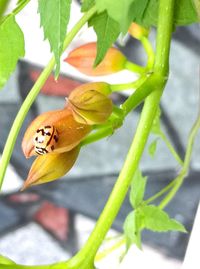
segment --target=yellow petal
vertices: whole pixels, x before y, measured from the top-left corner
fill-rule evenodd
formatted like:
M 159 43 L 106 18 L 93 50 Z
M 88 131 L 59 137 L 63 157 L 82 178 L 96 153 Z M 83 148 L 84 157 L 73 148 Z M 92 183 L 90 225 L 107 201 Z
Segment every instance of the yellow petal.
M 33 163 L 28 175 L 28 176 L 21 190 L 24 190 L 33 185 L 36 185 L 45 183 L 58 179 L 63 176 L 71 169 L 75 162 L 78 156 L 80 150 L 79 146 L 70 151 L 62 153 L 56 153 L 39 156 L 36 159 Z

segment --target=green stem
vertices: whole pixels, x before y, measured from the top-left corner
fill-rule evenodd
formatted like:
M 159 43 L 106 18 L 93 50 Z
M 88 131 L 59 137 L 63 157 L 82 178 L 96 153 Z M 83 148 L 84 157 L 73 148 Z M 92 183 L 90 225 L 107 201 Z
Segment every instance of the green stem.
M 145 68 L 141 66 L 131 62 L 127 60 L 125 64 L 124 68 L 132 72 L 140 74 L 144 74 L 146 71 L 146 69 Z
M 140 78 L 135 81 L 129 83 L 119 84 L 114 84 L 112 85 L 111 83 L 110 87 L 112 92 L 127 90 L 132 89 L 136 89 L 140 87 L 145 81 L 147 79 L 146 75 L 142 75 Z
M 147 54 L 147 58 L 148 57 L 146 69 L 149 70 L 151 70 L 153 68 L 155 57 L 154 51 L 150 42 L 148 38 L 144 37 L 143 36 L 140 40 Z
M 166 186 L 161 190 L 154 195 L 149 198 L 148 199 L 144 201 L 147 205 L 148 204 L 155 200 L 161 196 L 172 188 L 176 182 L 176 179 L 175 179 L 172 181 Z
M 161 77 L 158 75 L 154 73 L 152 73 L 138 89 L 130 96 L 128 98 L 121 106 L 121 108 L 124 110 L 124 114 L 125 116 L 138 106 L 140 103 L 144 101 L 144 99 L 154 91 L 159 90 L 162 85 Z
M 71 268 L 92 268 L 93 261 L 97 251 L 101 244 L 105 236 L 112 224 L 123 202 L 131 182 L 140 160 L 149 135 L 155 115 L 157 111 L 164 86 L 166 82 L 166 77 L 168 74 L 168 61 L 169 53 L 173 20 L 174 0 L 160 0 L 159 10 L 158 29 L 157 46 L 158 54 L 156 58 L 155 67 L 158 75 L 157 77 L 154 73 L 149 79 L 155 78 L 158 83 L 159 87 L 146 98 L 139 123 L 132 144 L 130 148 L 125 162 L 117 181 L 105 206 L 99 218 L 93 231 L 88 240 L 80 252 L 65 264 Z M 169 43 L 163 45 L 163 40 L 161 40 L 161 33 L 164 29 L 167 36 L 164 40 Z M 158 65 L 159 67 L 162 59 L 163 59 L 161 70 L 158 70 Z M 161 45 L 165 52 L 160 55 L 161 49 Z M 146 80 L 146 88 L 148 84 Z M 165 17 L 164 21 L 162 17 Z
M 38 94 L 40 90 L 46 81 L 48 77 L 51 73 L 54 67 L 55 63 L 55 59 L 53 56 L 52 58 L 48 64 L 40 75 L 33 87 L 24 101 L 16 117 L 12 126 L 5 145 L 1 160 L 0 167 L 0 188 L 1 188 L 7 167 L 10 160 L 11 156 L 19 131 L 26 116 L 31 106 Z M 64 51 L 71 42 L 81 28 L 96 11 L 96 7 L 94 7 L 86 13 L 77 23 L 73 28 L 67 35 L 64 42 L 64 47 L 63 49 Z
M 31 0 L 23 0 L 25 1 L 21 1 L 21 2 L 12 12 L 13 15 L 17 15 L 30 1 Z
M 159 3 L 159 15 L 158 22 L 159 20 L 157 31 L 156 53 L 155 57 L 154 72 L 161 74 L 163 77 L 167 79 L 169 70 L 169 58 L 171 39 L 171 34 L 173 30 L 174 22 L 173 24 L 174 18 L 174 10 L 175 0 L 160 0 Z
M 103 127 L 99 129 L 93 133 L 89 134 L 81 143 L 81 147 L 82 147 L 95 142 L 100 140 L 113 134 L 114 129 L 113 129 L 112 125 L 108 125 L 108 126 Z
M 167 138 L 165 134 L 161 131 L 160 131 L 159 135 L 165 143 L 171 153 L 180 165 L 183 166 L 183 161 L 180 157 L 178 153 L 176 152 L 174 148 L 171 144 L 169 140 Z
M 97 251 L 105 236 L 112 224 L 118 212 L 125 197 L 134 174 L 137 168 L 143 152 L 145 146 L 150 132 L 153 120 L 154 119 L 162 92 L 162 88 L 160 91 L 155 91 L 146 99 L 144 107 L 142 111 L 141 117 L 136 131 L 134 139 L 130 148 L 125 162 L 118 179 L 109 198 L 99 219 L 98 220 L 94 229 L 88 240 L 81 251 L 75 256 L 66 263 L 69 268 L 76 268 L 78 262 L 82 265 L 79 269 L 85 268 L 93 261 Z
M 125 244 L 126 241 L 124 237 L 122 238 L 120 239 L 122 240 L 119 240 L 114 244 L 110 247 L 98 253 L 97 254 L 95 258 L 95 262 L 99 261 L 103 259 L 114 251 L 120 247 Z
M 5 12 L 9 2 L 11 1 L 9 0 L 0 0 L 0 22 L 1 20 L 1 19 L 4 14 L 4 12 Z
M 188 141 L 186 152 L 184 162 L 182 169 L 176 179 L 174 180 L 176 183 L 173 188 L 161 202 L 159 206 L 161 208 L 163 208 L 167 206 L 168 204 L 173 198 L 181 186 L 183 182 L 185 177 L 187 176 L 190 164 L 192 153 L 193 146 L 195 139 L 200 127 L 200 112 L 191 130 Z

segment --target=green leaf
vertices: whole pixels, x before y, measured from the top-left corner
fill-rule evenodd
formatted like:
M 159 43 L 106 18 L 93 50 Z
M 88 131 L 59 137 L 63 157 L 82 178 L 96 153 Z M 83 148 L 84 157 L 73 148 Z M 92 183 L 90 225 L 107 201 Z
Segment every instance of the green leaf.
M 12 15 L 10 15 L 6 17 L 0 25 L 0 88 L 2 88 L 5 84 L 11 74 L 14 70 L 16 66 L 17 62 L 20 57 L 23 57 L 25 52 L 24 47 L 24 38 L 23 33 L 18 25 L 15 20 L 15 17 Z
M 177 0 L 179 1 L 175 1 L 175 5 L 174 24 L 177 26 L 181 25 L 185 25 L 198 22 L 199 21 L 198 17 L 198 13 L 193 2 L 195 0 Z M 157 26 L 158 15 L 158 11 L 159 1 L 157 0 L 149 0 L 145 10 L 143 14 L 143 16 L 140 16 L 136 17 L 134 21 L 139 24 L 146 27 L 153 26 Z
M 147 179 L 147 177 L 143 177 L 141 172 L 138 168 L 134 175 L 131 186 L 130 198 L 130 202 L 133 207 L 133 208 L 137 208 L 140 205 L 143 200 Z
M 97 53 L 95 61 L 94 66 L 97 66 L 103 59 L 106 54 L 107 51 L 112 45 L 117 38 L 120 32 L 118 23 L 108 16 L 107 12 L 104 12 L 97 15 L 93 16 L 89 22 L 89 26 L 93 26 L 94 29 L 97 35 Z
M 186 231 L 183 225 L 174 219 L 171 219 L 166 212 L 161 209 L 158 207 L 151 205 L 146 205 L 148 206 L 143 206 L 140 213 L 143 215 L 143 220 L 144 228 L 146 228 L 156 232 L 160 232 L 175 231 L 186 232 Z
M 132 14 L 132 18 L 131 16 L 132 21 L 136 21 L 142 18 L 143 18 L 145 11 L 148 5 L 149 0 L 135 0 L 132 4 L 130 10 L 130 12 L 128 13 Z
M 0 266 L 2 264 L 6 265 L 4 264 L 15 264 L 15 262 L 14 262 L 8 258 L 4 256 L 0 255 Z
M 132 3 L 136 0 L 96 0 L 96 5 L 98 12 L 107 11 L 109 16 L 114 20 L 118 22 L 120 27 L 120 30 L 125 34 L 129 26 L 132 21 L 132 14 L 130 14 L 130 10 Z
M 44 34 L 44 38 L 49 40 L 51 50 L 55 56 L 56 64 L 55 77 L 57 78 L 59 74 L 60 68 L 60 57 L 63 49 L 63 45 L 67 29 L 68 21 L 69 23 L 70 12 L 71 0 L 56 0 L 52 1 L 46 0 L 39 0 L 38 4 L 38 10 L 40 14 L 40 17 L 41 25 L 43 28 Z
M 136 210 L 134 211 L 132 211 L 126 218 L 123 227 L 126 241 L 126 245 L 127 251 L 131 245 L 134 244 L 139 248 L 141 249 L 141 220 L 138 215 Z
M 152 157 L 154 157 L 157 147 L 158 138 L 157 138 L 149 145 L 148 149 L 149 155 Z
M 82 1 L 81 10 L 83 12 L 87 12 L 93 5 L 94 7 L 95 1 L 95 0 L 84 0 Z

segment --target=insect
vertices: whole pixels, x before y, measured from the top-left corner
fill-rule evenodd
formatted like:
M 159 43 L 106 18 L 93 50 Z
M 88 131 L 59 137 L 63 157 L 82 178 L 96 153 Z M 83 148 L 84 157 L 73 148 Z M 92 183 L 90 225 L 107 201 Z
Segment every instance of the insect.
M 58 141 L 58 134 L 56 128 L 53 126 L 45 126 L 38 129 L 37 130 L 33 140 L 35 153 L 36 152 L 39 155 L 43 155 L 53 151 L 55 148 L 55 146 Z

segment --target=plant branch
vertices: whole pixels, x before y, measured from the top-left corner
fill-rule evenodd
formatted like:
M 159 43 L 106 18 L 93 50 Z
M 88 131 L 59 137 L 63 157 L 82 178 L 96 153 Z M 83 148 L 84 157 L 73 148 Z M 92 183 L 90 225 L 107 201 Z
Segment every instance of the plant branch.
M 48 64 L 42 72 L 33 87 L 24 101 L 14 121 L 7 139 L 2 156 L 0 166 L 0 188 L 1 188 L 7 167 L 10 160 L 11 156 L 19 131 L 26 116 L 31 106 L 38 94 L 40 90 L 45 83 L 48 77 L 51 73 L 54 67 L 55 63 L 55 59 L 56 58 L 52 57 Z M 96 11 L 96 10 L 95 6 L 93 8 L 83 15 L 83 16 L 66 36 L 64 43 L 63 52 L 71 42 L 78 32 L 82 27 Z
M 200 128 L 200 111 L 198 115 L 198 116 L 190 132 L 189 138 L 188 140 L 186 152 L 184 160 L 183 166 L 178 176 L 174 180 L 175 184 L 173 187 L 173 188 L 161 202 L 159 206 L 161 208 L 163 208 L 167 206 L 168 204 L 173 198 L 181 186 L 184 180 L 188 173 L 189 168 L 192 154 L 193 145 L 197 134 Z
M 144 36 L 140 39 L 140 40 L 146 52 L 148 58 L 147 61 L 146 69 L 149 70 L 151 70 L 153 68 L 155 57 L 154 51 L 150 42 L 148 38 Z
M 171 36 L 173 20 L 174 0 L 160 0 L 159 12 L 157 45 L 158 55 L 155 62 L 156 74 L 153 74 L 146 80 L 144 90 L 149 87 L 149 83 L 152 82 L 151 88 L 157 86 L 157 88 L 146 98 L 139 123 L 131 146 L 124 164 L 116 183 L 106 204 L 97 222 L 95 227 L 88 240 L 80 252 L 67 262 L 66 264 L 68 268 L 77 268 L 81 269 L 90 268 L 94 268 L 93 261 L 98 249 L 100 246 L 105 236 L 112 224 L 123 202 L 142 155 L 144 149 L 152 126 L 153 121 L 157 111 L 162 93 L 166 82 L 166 77 L 168 74 L 168 61 Z M 161 32 L 166 28 L 165 34 L 169 37 L 164 41 L 169 43 L 163 45 L 163 40 L 161 40 Z M 160 54 L 161 48 L 164 49 L 164 56 L 160 58 Z M 131 110 L 131 105 L 126 107 L 126 112 Z M 161 63 L 162 68 L 158 73 L 158 67 Z M 136 102 L 134 100 L 132 110 Z M 165 13 L 163 14 L 163 8 L 164 6 Z M 163 20 L 162 16 L 166 19 Z
M 167 147 L 173 156 L 180 165 L 183 166 L 183 161 L 179 155 L 175 150 L 174 148 L 164 133 L 165 132 L 160 131 L 159 134 L 159 135 L 161 138 L 165 143 Z
M 124 68 L 132 72 L 137 73 L 143 75 L 146 71 L 145 67 L 143 67 L 127 60 L 125 64 Z
M 2 16 L 3 18 L 4 12 L 5 12 L 8 5 L 10 1 L 11 0 L 0 0 L 0 23 L 1 21 Z

